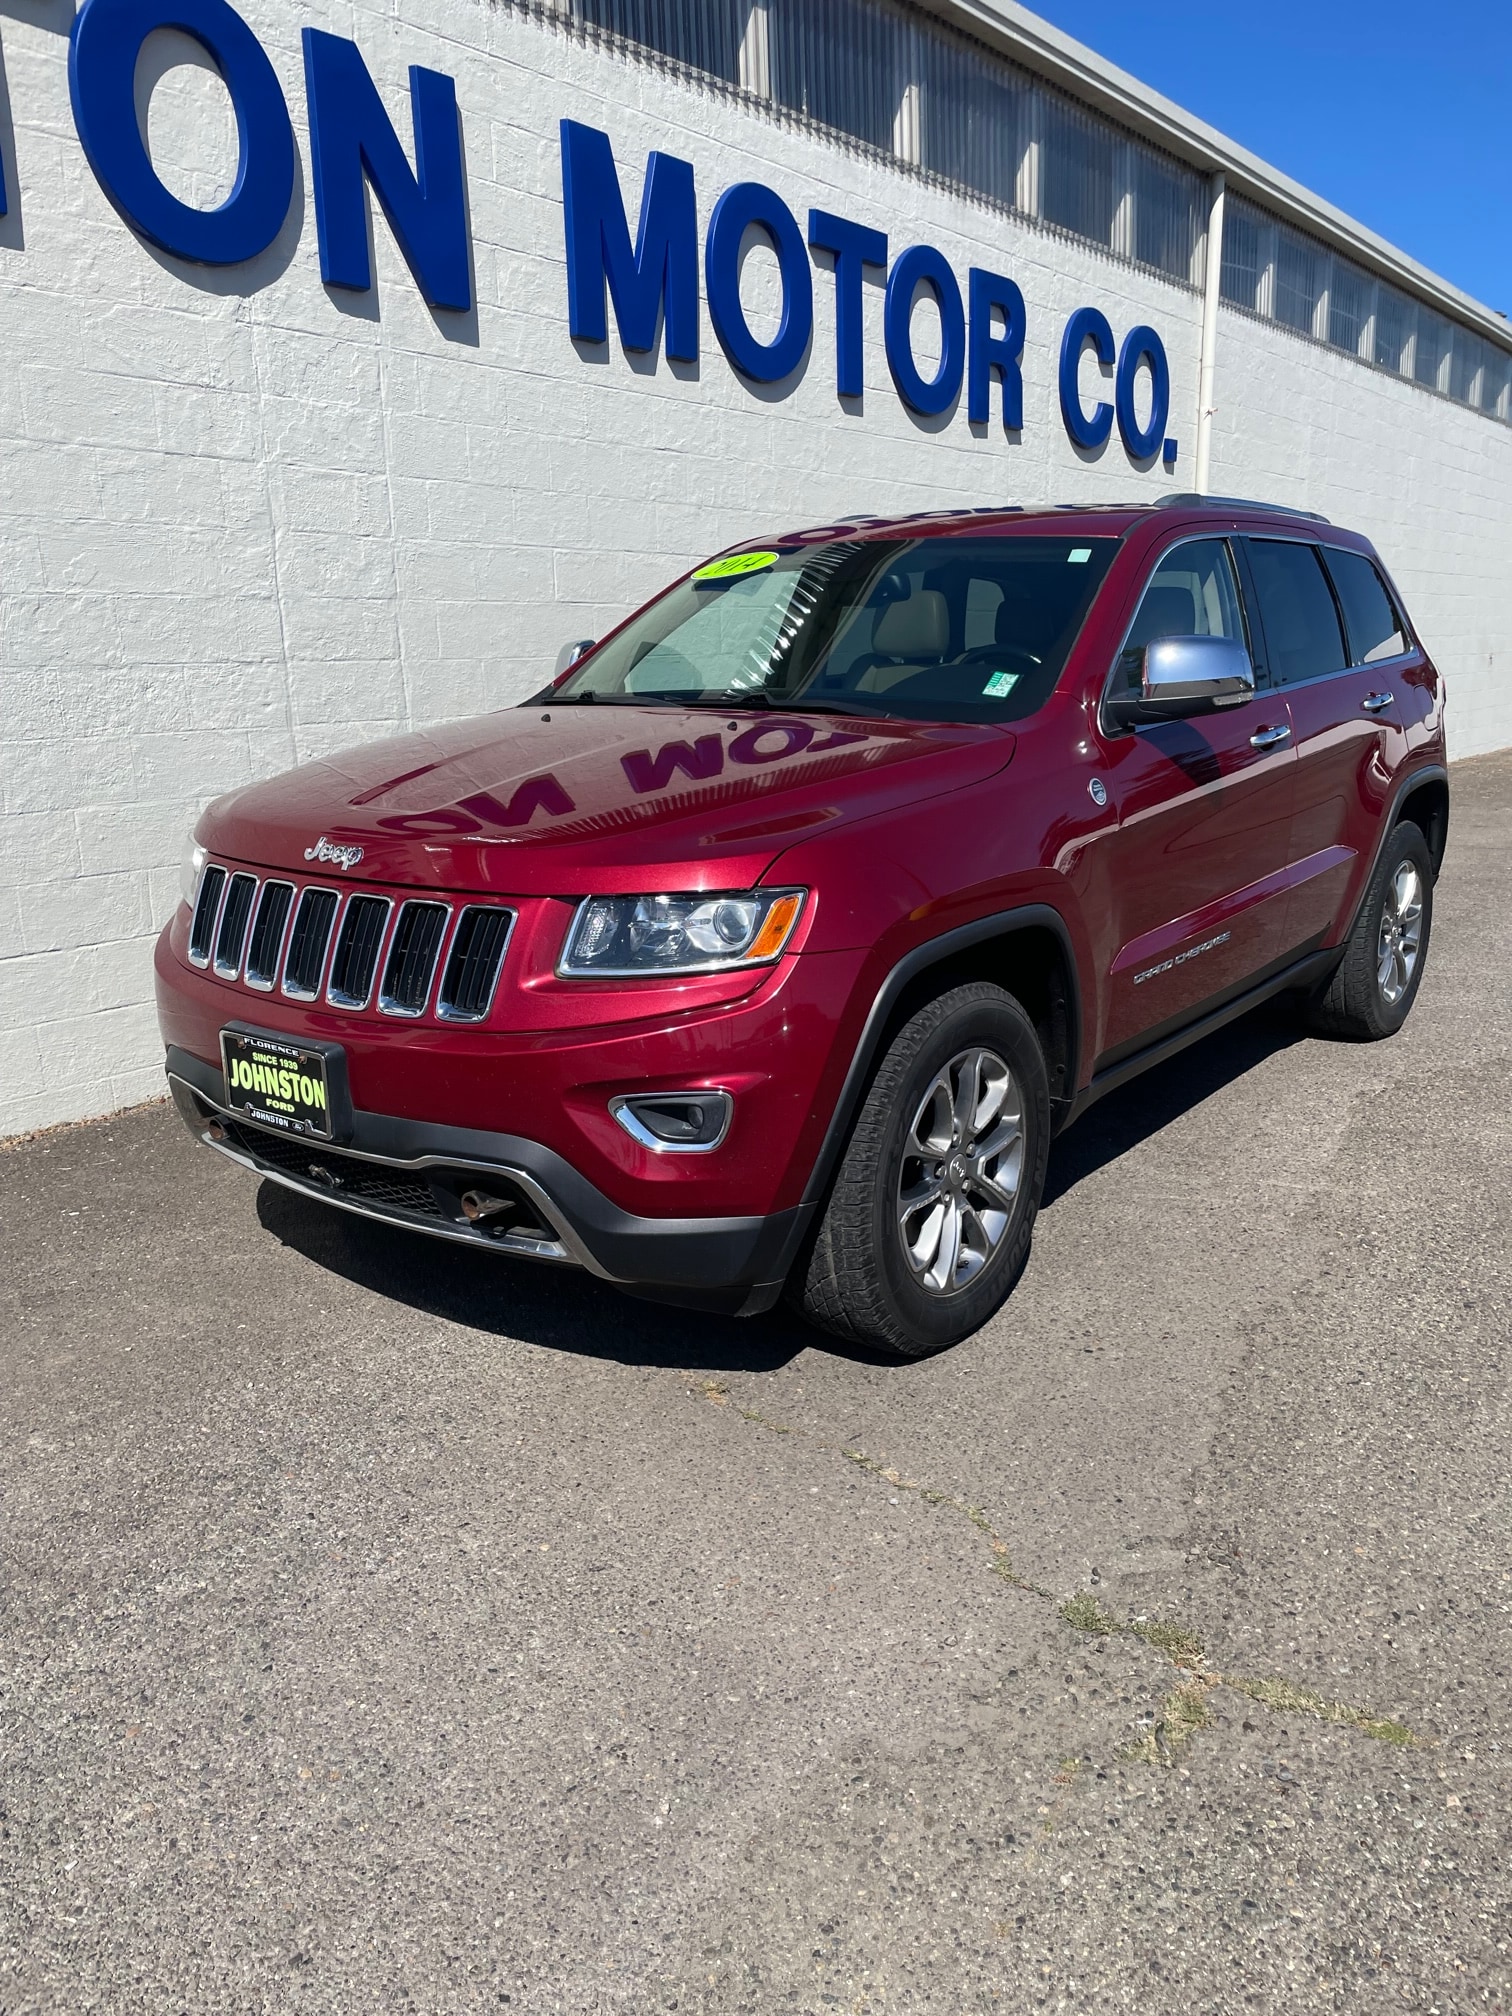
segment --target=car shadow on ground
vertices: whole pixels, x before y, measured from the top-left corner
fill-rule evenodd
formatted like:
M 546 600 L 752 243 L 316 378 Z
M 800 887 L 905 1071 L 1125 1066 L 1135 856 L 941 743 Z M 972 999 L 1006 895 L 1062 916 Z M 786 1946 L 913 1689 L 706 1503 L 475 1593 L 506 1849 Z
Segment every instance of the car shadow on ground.
M 265 1181 L 258 1192 L 257 1213 L 264 1229 L 317 1266 L 390 1300 L 488 1334 L 527 1341 L 547 1348 L 641 1367 L 763 1373 L 776 1370 L 807 1349 L 822 1349 L 861 1364 L 902 1369 L 908 1362 L 819 1333 L 785 1308 L 748 1320 L 642 1301 L 574 1268 L 518 1261 L 374 1223 Z M 1300 1039 L 1299 1025 L 1279 1014 L 1261 1011 L 1205 1040 L 1103 1100 L 1052 1147 L 1044 1204 L 1052 1207 L 1082 1182 L 1272 1055 Z
M 1049 1209 L 1076 1186 L 1270 1058 L 1310 1036 L 1298 1017 L 1283 1007 L 1268 1004 L 1155 1067 L 1097 1103 L 1053 1145 L 1041 1209 Z

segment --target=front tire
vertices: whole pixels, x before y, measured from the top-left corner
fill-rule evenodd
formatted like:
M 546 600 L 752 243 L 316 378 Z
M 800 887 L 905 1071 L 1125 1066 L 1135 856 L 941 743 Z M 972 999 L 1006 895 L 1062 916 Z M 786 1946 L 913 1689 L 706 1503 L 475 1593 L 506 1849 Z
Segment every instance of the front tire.
M 1035 1030 L 1019 1003 L 1002 989 L 985 982 L 954 988 L 919 1010 L 897 1034 L 881 1062 L 849 1142 L 812 1245 L 790 1284 L 790 1296 L 814 1324 L 853 1342 L 884 1346 L 904 1357 L 921 1358 L 974 1334 L 1001 1307 L 1023 1270 L 1045 1178 L 1050 1136 L 1048 1074 Z
M 1417 825 L 1405 820 L 1394 827 L 1376 865 L 1340 963 L 1327 984 L 1306 1010 L 1306 1022 L 1319 1032 L 1361 1042 L 1394 1036 L 1404 1023 L 1416 997 L 1428 951 L 1432 919 L 1434 872 L 1426 840 Z

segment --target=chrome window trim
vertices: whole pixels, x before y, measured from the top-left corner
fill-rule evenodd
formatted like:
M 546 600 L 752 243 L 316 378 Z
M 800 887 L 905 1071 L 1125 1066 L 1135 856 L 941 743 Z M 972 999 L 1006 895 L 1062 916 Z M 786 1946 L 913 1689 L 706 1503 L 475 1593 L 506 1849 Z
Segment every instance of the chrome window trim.
M 280 972 L 279 991 L 284 998 L 304 1004 L 320 1001 L 323 984 L 327 978 L 343 912 L 345 891 L 332 885 L 306 884 L 298 889 L 295 903 L 292 907 Z M 293 928 L 301 906 L 307 897 L 316 893 L 327 893 L 336 899 L 314 991 L 307 992 L 290 986 L 287 977 L 287 962 L 292 943 Z
M 210 964 L 213 972 L 217 977 L 234 982 L 241 973 L 254 917 L 258 906 L 260 883 L 258 876 L 250 870 L 241 869 L 227 872 L 227 878 L 218 913 L 213 952 Z M 239 879 L 246 879 L 252 883 L 252 893 L 234 963 L 227 965 L 221 959 L 219 943 L 225 910 L 233 884 Z
M 517 909 L 506 904 L 464 903 L 457 906 L 455 921 L 444 948 L 445 958 L 438 957 L 435 1014 L 438 1020 L 466 1026 L 484 1022 L 492 1012 L 519 914 Z M 463 917 L 471 910 L 503 913 L 507 919 L 505 934 L 485 1005 L 477 1014 L 462 1013 L 448 1007 L 442 997 L 446 969 Z
M 343 908 L 343 924 L 350 915 L 355 902 L 364 898 L 384 904 L 384 916 L 380 927 L 378 944 L 373 966 L 372 977 L 367 993 L 360 999 L 337 993 L 334 982 L 334 966 L 339 937 L 334 923 L 324 999 L 327 1004 L 351 1012 L 358 1012 L 368 1007 L 379 984 L 395 907 L 395 899 L 365 889 L 351 892 Z
M 608 1103 L 610 1114 L 626 1133 L 641 1146 L 656 1154 L 705 1154 L 713 1152 L 724 1143 L 733 1120 L 734 1094 L 724 1087 L 676 1089 L 662 1093 L 647 1092 L 613 1096 Z M 717 1098 L 723 1102 L 724 1117 L 716 1139 L 705 1143 L 681 1143 L 665 1141 L 653 1134 L 630 1109 L 632 1099 L 652 1099 L 656 1098 L 710 1100 Z
M 243 984 L 255 991 L 271 994 L 277 986 L 296 909 L 297 885 L 291 880 L 281 877 L 273 877 L 263 881 L 249 918 L 243 966 Z M 264 979 L 255 979 L 249 969 L 250 950 L 262 909 L 271 891 L 280 888 L 289 888 L 290 902 L 271 967 L 270 977 Z
M 220 917 L 230 880 L 230 872 L 225 865 L 207 858 L 201 868 L 200 875 L 196 883 L 194 900 L 190 907 L 190 932 L 185 946 L 190 963 L 198 969 L 204 971 L 210 968 L 218 935 Z M 205 878 L 213 869 L 222 876 L 222 883 L 209 934 L 209 950 L 204 956 L 196 955 L 192 949 L 195 917 L 200 893 Z
M 392 932 L 386 928 L 382 959 L 374 971 L 377 988 L 377 1006 L 380 1013 L 396 1019 L 417 1020 L 426 1016 L 441 967 L 442 954 L 448 949 L 455 910 L 452 904 L 436 897 L 407 897 L 399 900 L 395 908 Z M 441 932 L 426 979 L 424 994 L 420 1006 L 414 1009 L 398 1005 L 386 991 L 387 972 L 400 922 L 409 907 L 439 907 L 443 912 Z

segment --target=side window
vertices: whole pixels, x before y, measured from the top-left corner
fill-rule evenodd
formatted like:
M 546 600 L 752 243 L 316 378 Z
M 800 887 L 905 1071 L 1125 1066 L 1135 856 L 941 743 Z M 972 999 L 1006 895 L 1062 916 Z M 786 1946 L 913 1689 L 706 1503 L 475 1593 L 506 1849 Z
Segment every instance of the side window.
M 1200 540 L 1179 545 L 1161 560 L 1140 601 L 1119 665 L 1118 685 L 1131 690 L 1138 689 L 1141 676 L 1140 652 L 1153 640 L 1174 636 L 1216 636 L 1247 642 L 1237 583 L 1227 544 L 1220 540 Z
M 1375 566 L 1363 555 L 1346 550 L 1325 548 L 1325 559 L 1344 611 L 1353 664 L 1366 665 L 1404 653 L 1409 647 L 1403 624 Z
M 1316 548 L 1292 542 L 1251 539 L 1248 548 L 1272 676 L 1282 683 L 1294 683 L 1344 670 L 1348 662 L 1334 600 Z

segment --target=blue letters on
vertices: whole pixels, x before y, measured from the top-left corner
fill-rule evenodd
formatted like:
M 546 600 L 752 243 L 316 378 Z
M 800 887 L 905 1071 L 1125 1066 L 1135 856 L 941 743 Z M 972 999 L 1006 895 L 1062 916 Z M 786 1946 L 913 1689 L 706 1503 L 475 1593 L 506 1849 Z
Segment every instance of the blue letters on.
M 1170 381 L 1168 363 L 1161 339 L 1152 328 L 1141 325 L 1128 332 L 1119 355 L 1115 394 L 1118 426 L 1125 448 L 1134 460 L 1149 460 L 1162 446 L 1169 410 Z M 1134 402 L 1134 385 L 1139 366 L 1148 360 L 1151 375 L 1152 399 L 1149 422 L 1143 431 L 1138 426 Z M 1174 452 L 1165 459 L 1174 460 Z
M 887 267 L 888 241 L 885 234 L 818 209 L 809 210 L 808 241 L 811 248 L 830 252 L 834 258 L 836 301 L 837 393 L 843 397 L 861 397 L 863 390 L 863 267 Z
M 1026 333 L 1026 309 L 1023 294 L 1014 281 L 974 267 L 969 270 L 968 418 L 972 422 L 986 425 L 990 416 L 992 372 L 997 371 L 1001 379 L 1003 427 L 1009 430 L 1021 430 L 1023 425 L 1022 355 Z M 1001 313 L 1006 326 L 1000 336 L 992 332 L 992 316 Z
M 788 376 L 801 364 L 811 339 L 813 315 L 812 273 L 804 240 L 792 212 L 773 191 L 756 182 L 735 184 L 720 196 L 710 219 L 705 252 L 705 272 L 710 314 L 717 335 L 732 364 L 752 381 L 770 383 Z M 780 271 L 783 303 L 778 331 L 769 344 L 758 343 L 747 325 L 739 293 L 740 250 L 745 231 L 753 225 L 764 233 L 775 251 Z
M 1100 364 L 1110 368 L 1115 362 L 1114 338 L 1106 317 L 1094 307 L 1084 307 L 1074 312 L 1067 322 L 1061 347 L 1059 381 L 1061 410 L 1068 434 L 1075 444 L 1092 451 L 1101 448 L 1109 438 L 1114 416 L 1113 405 L 1101 400 L 1089 416 L 1081 405 L 1078 379 L 1081 355 L 1087 342 L 1091 341 Z
M 695 362 L 699 348 L 699 304 L 695 189 L 691 163 L 654 151 L 647 163 L 636 243 L 633 251 L 610 141 L 604 132 L 563 119 L 561 133 L 570 334 L 579 341 L 607 341 L 606 282 L 624 348 L 646 353 L 655 347 L 658 314 L 665 302 L 665 339 L 668 358 Z
M 311 140 L 311 168 L 322 277 L 328 284 L 361 291 L 371 287 L 364 177 L 371 185 L 424 299 L 434 307 L 466 311 L 472 302 L 460 132 L 453 79 L 412 65 L 409 75 L 417 171 L 412 171 L 360 53 L 352 41 L 306 27 L 303 38 Z
M 896 386 L 905 403 L 923 416 L 944 412 L 958 397 L 965 368 L 965 316 L 960 290 L 948 262 L 934 247 L 918 244 L 905 251 L 894 264 L 887 283 L 884 307 L 884 332 L 888 364 Z M 911 315 L 918 286 L 928 286 L 938 306 L 942 328 L 942 352 L 934 379 L 925 381 L 916 367 L 911 346 Z
M 294 141 L 286 106 L 273 67 L 249 28 L 224 0 L 87 0 L 73 22 L 69 52 L 69 86 L 75 122 L 86 157 L 111 202 L 143 237 L 174 256 L 209 265 L 234 265 L 260 254 L 276 237 L 289 210 L 295 171 Z M 158 28 L 177 29 L 201 44 L 217 65 L 236 112 L 239 142 L 238 173 L 229 197 L 215 210 L 203 211 L 178 201 L 156 176 L 138 128 L 134 92 L 137 58 L 145 38 Z

